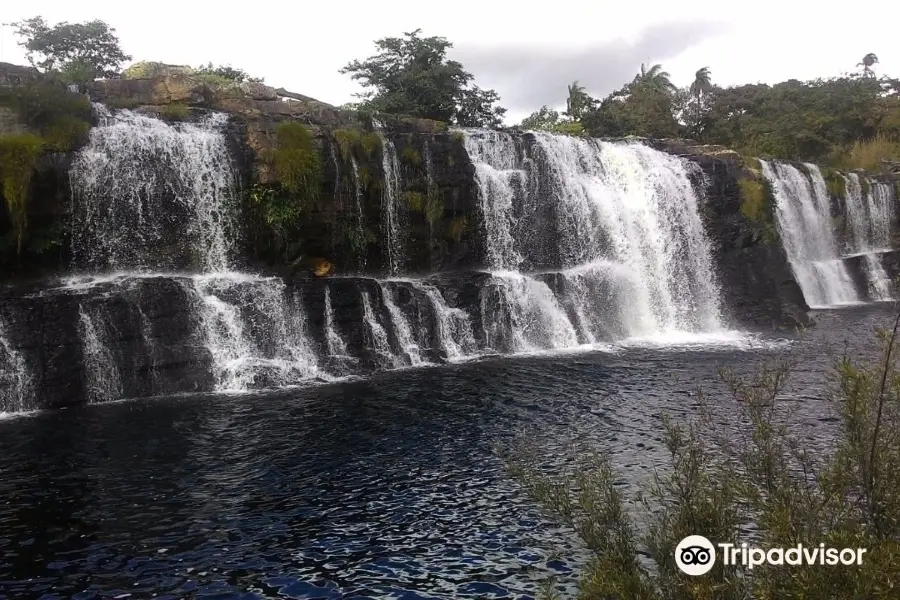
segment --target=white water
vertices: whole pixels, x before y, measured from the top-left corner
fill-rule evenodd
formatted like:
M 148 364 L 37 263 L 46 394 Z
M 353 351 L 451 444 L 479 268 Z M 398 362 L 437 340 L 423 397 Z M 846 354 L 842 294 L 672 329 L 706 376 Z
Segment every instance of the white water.
M 106 342 L 106 333 L 103 329 L 103 322 L 95 323 L 93 316 L 80 304 L 79 309 L 79 324 L 86 381 L 86 391 L 89 402 L 100 402 L 114 400 L 121 398 L 123 392 L 122 385 L 117 363 Z
M 867 194 L 863 194 L 860 176 L 856 173 L 851 173 L 845 177 L 845 199 L 846 215 L 851 235 L 848 246 L 851 253 L 863 255 L 868 283 L 875 300 L 885 301 L 892 299 L 891 282 L 881 263 L 880 252 L 889 249 L 891 225 L 893 220 L 890 208 L 891 200 L 885 189 L 890 190 L 890 186 L 874 183 L 867 179 L 869 189 Z
M 354 228 L 356 240 L 357 266 L 360 272 L 364 272 L 366 265 L 366 247 L 368 243 L 365 231 L 365 224 L 362 199 L 362 192 L 360 184 L 358 164 L 355 157 L 351 157 L 352 172 L 354 187 L 354 199 L 355 221 Z
M 373 311 L 369 293 L 362 290 L 361 295 L 361 300 L 364 311 L 363 317 L 367 335 L 367 346 L 375 352 L 378 357 L 380 366 L 388 368 L 395 368 L 403 365 L 401 362 L 391 349 L 387 333 L 383 327 L 378 321 Z
M 495 283 L 482 297 L 483 306 L 497 318 L 492 323 L 485 317 L 485 330 L 489 343 L 527 352 L 539 348 L 563 348 L 610 338 L 656 335 L 674 332 L 702 333 L 722 330 L 720 294 L 713 268 L 710 244 L 699 215 L 700 199 L 690 180 L 688 162 L 639 144 L 614 143 L 536 132 L 534 148 L 520 147 L 514 137 L 502 132 L 467 131 L 465 145 L 475 166 L 487 239 L 486 259 Z M 559 257 L 558 271 L 567 284 L 559 299 L 545 283 L 520 272 L 526 256 Z M 555 209 L 556 223 L 538 231 L 518 231 L 518 214 L 527 215 L 549 203 Z
M 32 378 L 24 358 L 20 352 L 15 349 L 8 337 L 2 322 L 0 322 L 0 414 L 7 412 L 19 412 L 29 409 L 28 402 L 33 393 L 32 386 Z
M 253 387 L 274 387 L 288 385 L 320 376 L 316 357 L 307 339 L 305 323 L 298 299 L 288 297 L 285 284 L 281 279 L 262 277 L 238 273 L 219 273 L 192 277 L 188 293 L 194 298 L 203 340 L 212 357 L 217 392 L 241 392 Z
M 424 362 L 420 354 L 420 349 L 414 337 L 409 323 L 402 311 L 395 303 L 393 298 L 391 289 L 383 282 L 379 282 L 380 289 L 382 297 L 382 301 L 390 316 L 392 328 L 403 355 L 404 361 L 410 366 L 416 366 L 420 365 Z
M 388 261 L 388 274 L 393 275 L 399 274 L 404 266 L 405 260 L 402 230 L 397 199 L 400 188 L 400 178 L 399 163 L 395 146 L 388 136 L 384 134 L 382 124 L 378 121 L 373 119 L 373 126 L 381 141 L 383 178 L 382 187 L 382 232 L 384 237 L 383 241 Z
M 324 322 L 326 349 L 329 356 L 334 357 L 346 357 L 348 353 L 346 344 L 335 328 L 333 310 L 331 302 L 330 289 L 326 286 L 324 296 Z
M 477 346 L 472 327 L 470 315 L 462 309 L 450 307 L 439 290 L 432 285 L 416 280 L 410 280 L 412 288 L 423 294 L 428 299 L 436 324 L 436 337 L 445 358 L 451 362 L 471 358 L 477 354 Z
M 168 124 L 158 119 L 123 110 L 113 116 L 101 105 L 97 105 L 101 124 L 91 129 L 89 144 L 76 155 L 70 174 L 74 203 L 73 254 L 76 264 L 87 269 L 127 269 L 148 270 L 193 267 L 203 271 L 220 271 L 228 268 L 233 225 L 230 195 L 235 179 L 223 131 L 228 115 L 214 113 L 201 123 Z M 188 241 L 188 247 L 174 253 L 173 246 Z M 171 264 L 173 254 L 179 255 L 178 264 Z
M 801 173 L 799 169 L 789 164 L 760 161 L 763 173 L 772 185 L 777 204 L 776 214 L 779 230 L 789 261 L 809 307 L 820 308 L 850 304 L 860 301 L 851 277 L 839 254 L 831 220 L 830 203 L 826 185 L 818 168 L 810 164 L 806 165 L 810 176 Z

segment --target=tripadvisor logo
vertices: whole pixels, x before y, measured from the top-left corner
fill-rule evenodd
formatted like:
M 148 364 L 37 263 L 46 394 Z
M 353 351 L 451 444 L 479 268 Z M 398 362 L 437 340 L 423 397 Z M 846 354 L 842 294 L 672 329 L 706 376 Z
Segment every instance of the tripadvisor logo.
M 773 548 L 766 550 L 743 543 L 738 546 L 732 543 L 719 543 L 723 566 L 743 565 L 749 570 L 765 564 L 774 565 L 861 565 L 866 549 L 860 548 L 830 548 L 821 543 L 817 546 L 807 547 L 801 544 L 787 548 Z M 703 575 L 711 570 L 716 560 L 716 548 L 705 536 L 691 535 L 683 539 L 675 548 L 675 561 L 680 570 L 688 575 L 695 576 Z

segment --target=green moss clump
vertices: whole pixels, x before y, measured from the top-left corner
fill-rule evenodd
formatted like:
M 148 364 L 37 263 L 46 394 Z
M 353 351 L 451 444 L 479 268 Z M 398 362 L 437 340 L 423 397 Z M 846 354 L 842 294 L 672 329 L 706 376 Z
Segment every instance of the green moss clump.
M 739 180 L 742 200 L 741 205 L 741 212 L 747 219 L 756 224 L 762 224 L 766 221 L 765 206 L 765 195 L 762 182 L 751 179 L 743 178 Z
M 172 104 L 168 104 L 162 107 L 160 114 L 166 119 L 173 121 L 184 121 L 190 114 L 190 109 L 186 104 L 180 103 L 174 103 Z
M 451 137 L 454 141 L 459 143 L 463 143 L 465 139 L 465 135 L 464 132 L 456 130 L 451 133 Z
M 401 157 L 408 163 L 414 166 L 418 166 L 421 164 L 422 160 L 420 153 L 416 149 L 411 146 L 405 146 L 401 153 Z
M 455 242 L 459 243 L 469 223 L 465 217 L 456 217 L 449 222 L 447 230 L 447 236 Z
M 277 145 L 274 155 L 274 165 L 276 177 L 284 190 L 305 205 L 310 205 L 318 199 L 322 175 L 321 158 L 315 146 L 311 132 L 303 124 L 296 122 L 284 122 L 277 127 Z
M 372 177 L 370 169 L 364 165 L 359 167 L 358 174 L 359 182 L 362 189 L 368 189 L 372 182 Z
M 67 116 L 61 116 L 44 129 L 44 134 L 43 136 L 47 146 L 55 151 L 66 152 L 81 146 L 88 142 L 89 136 L 89 131 L 90 127 L 88 123 L 75 117 Z
M 27 207 L 32 176 L 44 148 L 44 139 L 32 134 L 19 134 L 0 137 L 0 182 L 9 214 L 15 230 L 17 251 L 20 254 L 27 227 Z
M 428 194 L 426 199 L 425 212 L 426 219 L 430 225 L 434 225 L 443 215 L 445 208 L 443 200 L 438 194 Z
M 381 138 L 376 132 L 370 132 L 361 136 L 361 146 L 365 154 L 368 158 L 372 158 L 381 147 Z
M 747 157 L 741 156 L 742 162 L 745 167 L 755 172 L 761 172 L 761 164 L 758 158 L 754 157 Z
M 359 130 L 353 129 L 334 129 L 331 134 L 333 139 L 337 145 L 344 162 L 350 162 L 354 147 L 361 145 L 361 134 Z
M 407 191 L 403 193 L 402 198 L 410 211 L 422 211 L 425 205 L 424 198 L 421 193 L 414 191 Z

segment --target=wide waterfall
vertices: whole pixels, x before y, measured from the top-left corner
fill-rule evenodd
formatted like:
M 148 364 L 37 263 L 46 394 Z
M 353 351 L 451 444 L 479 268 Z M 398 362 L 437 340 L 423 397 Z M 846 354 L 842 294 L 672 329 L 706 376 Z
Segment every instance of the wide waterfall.
M 234 219 L 231 196 L 235 178 L 222 129 L 227 119 L 225 114 L 212 113 L 203 122 L 168 124 L 158 119 L 124 110 L 111 114 L 101 105 L 95 105 L 100 123 L 90 131 L 90 144 L 77 154 L 70 175 L 74 202 L 73 255 L 78 266 L 90 271 L 107 270 L 155 270 L 192 269 L 202 271 L 220 271 L 228 269 Z
M 764 175 L 772 185 L 777 203 L 776 214 L 778 226 L 789 261 L 806 300 L 810 307 L 818 308 L 843 305 L 860 302 L 859 296 L 850 274 L 840 256 L 831 217 L 830 202 L 825 181 L 817 166 L 810 164 L 804 165 L 808 173 L 802 173 L 799 168 L 786 163 L 760 161 Z
M 711 250 L 698 210 L 701 200 L 691 181 L 688 162 L 637 143 L 615 143 L 543 133 L 520 139 L 503 132 L 467 131 L 465 145 L 476 168 L 485 232 L 487 261 L 495 282 L 487 287 L 482 301 L 493 316 L 485 326 L 490 346 L 502 351 L 559 348 L 625 337 L 655 336 L 677 332 L 713 332 L 722 330 L 719 291 L 712 265 Z M 536 219 L 549 224 L 538 228 Z

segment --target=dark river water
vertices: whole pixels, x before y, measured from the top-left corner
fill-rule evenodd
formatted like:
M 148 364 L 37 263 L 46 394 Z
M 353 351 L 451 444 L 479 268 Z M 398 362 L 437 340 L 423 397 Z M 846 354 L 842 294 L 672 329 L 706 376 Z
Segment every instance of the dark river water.
M 386 373 L 366 380 L 252 396 L 159 398 L 115 403 L 0 420 L 0 598 L 533 598 L 540 583 L 553 575 L 561 590 L 572 592 L 583 553 L 572 533 L 548 520 L 505 474 L 492 449 L 496 442 L 525 432 L 546 448 L 546 456 L 563 466 L 571 440 L 589 443 L 610 454 L 622 477 L 636 485 L 664 460 L 658 421 L 663 412 L 686 418 L 697 412 L 695 385 L 703 384 L 727 424 L 733 406 L 715 377 L 720 365 L 747 372 L 766 357 L 790 352 L 799 362 L 787 400 L 797 406 L 796 417 L 809 441 L 826 447 L 836 425 L 824 396 L 824 375 L 835 355 L 846 350 L 855 356 L 871 355 L 873 327 L 888 323 L 891 307 L 873 306 L 820 313 L 818 326 L 791 341 L 764 338 L 735 346 L 639 346 L 608 352 L 506 358 L 451 366 Z

